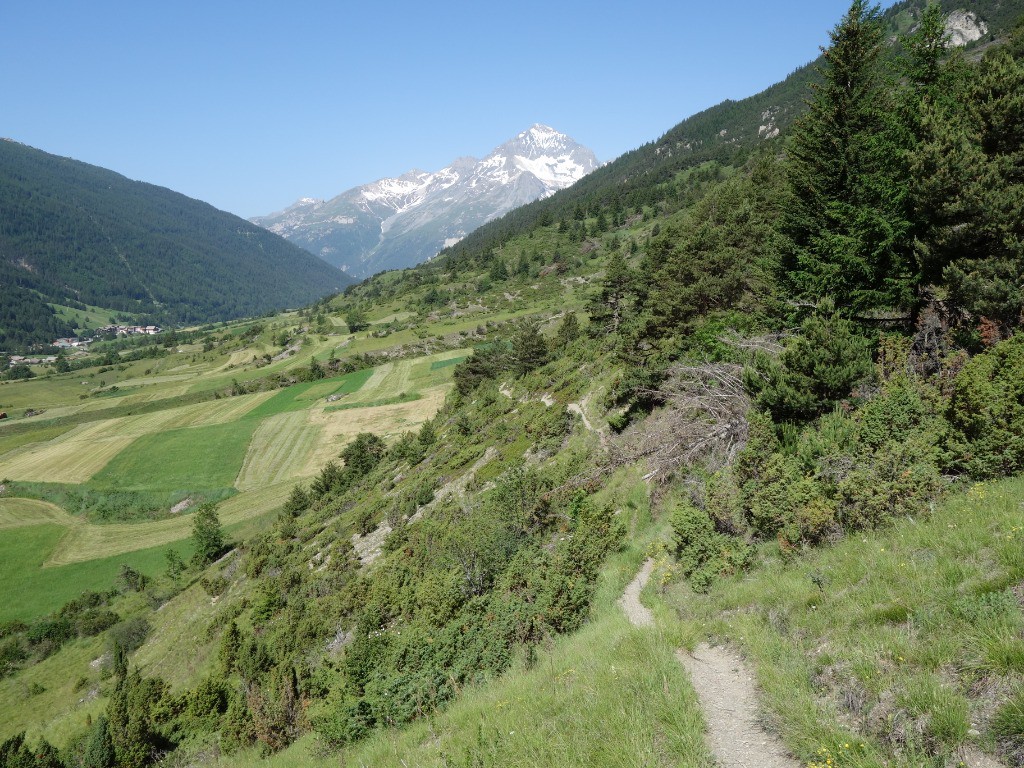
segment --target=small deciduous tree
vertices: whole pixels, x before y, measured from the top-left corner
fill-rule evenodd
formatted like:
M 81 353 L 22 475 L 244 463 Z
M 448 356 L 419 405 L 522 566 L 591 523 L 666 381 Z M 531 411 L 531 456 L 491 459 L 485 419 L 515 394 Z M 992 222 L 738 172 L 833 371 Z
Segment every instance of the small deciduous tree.
M 345 318 L 346 324 L 351 333 L 355 333 L 368 328 L 368 323 L 363 312 L 358 307 L 354 307 L 347 312 Z
M 193 563 L 200 567 L 204 567 L 218 558 L 225 550 L 225 540 L 215 505 L 211 504 L 205 504 L 198 509 L 193 519 L 192 540 L 194 547 Z

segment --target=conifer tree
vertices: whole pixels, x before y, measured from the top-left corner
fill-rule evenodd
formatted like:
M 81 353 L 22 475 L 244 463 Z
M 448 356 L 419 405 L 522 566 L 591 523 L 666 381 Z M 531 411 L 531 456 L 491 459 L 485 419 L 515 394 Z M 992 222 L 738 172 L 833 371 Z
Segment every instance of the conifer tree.
M 139 669 L 135 668 L 118 680 L 107 709 L 107 729 L 116 757 L 116 765 L 120 768 L 142 768 L 151 761 L 153 753 L 162 743 L 154 724 L 154 711 L 164 694 L 165 686 L 160 680 L 150 678 L 142 679 Z
M 104 715 L 100 715 L 96 720 L 89 735 L 82 761 L 83 768 L 112 768 L 115 764 L 115 754 L 108 730 L 108 721 Z
M 556 333 L 556 343 L 559 348 L 564 348 L 573 342 L 580 336 L 581 332 L 578 318 L 575 312 L 569 312 L 563 319 Z
M 591 333 L 597 337 L 618 332 L 630 308 L 630 301 L 635 291 L 635 277 L 628 265 L 621 251 L 616 250 L 610 255 L 606 264 L 605 275 L 600 291 L 592 300 L 589 307 Z
M 880 12 L 863 0 L 854 0 L 842 21 L 831 33 L 831 45 L 825 50 L 820 83 L 815 86 L 807 114 L 796 124 L 789 152 L 789 194 L 782 223 L 781 265 L 784 279 L 798 299 L 813 302 L 826 295 L 832 295 L 841 309 L 858 314 L 882 307 L 907 307 L 913 304 L 917 281 L 911 256 L 907 204 L 908 185 L 903 170 L 902 153 L 883 82 L 880 57 L 884 40 Z
M 921 114 L 921 140 L 910 158 L 914 179 L 914 206 L 918 221 L 916 248 L 924 276 L 930 283 L 946 283 L 950 305 L 974 322 L 990 321 L 1001 337 L 1020 324 L 1024 306 L 1024 180 L 1020 171 L 1024 163 L 1024 64 L 1000 49 L 983 58 L 970 79 L 959 78 L 936 99 L 925 103 Z
M 760 406 L 768 410 L 775 422 L 798 422 L 815 418 L 849 395 L 854 385 L 870 374 L 872 367 L 869 341 L 857 334 L 852 322 L 835 313 L 830 300 L 824 300 L 819 312 L 807 318 L 802 325 L 801 334 L 792 340 L 777 360 L 759 354 L 754 366 L 745 372 L 745 382 Z
M 222 636 L 218 652 L 218 661 L 222 669 L 225 674 L 230 674 L 237 658 L 242 639 L 241 633 L 234 621 L 230 621 Z
M 547 363 L 550 358 L 546 341 L 539 330 L 539 324 L 535 322 L 526 322 L 520 328 L 513 341 L 513 350 L 514 370 L 519 375 L 523 375 Z

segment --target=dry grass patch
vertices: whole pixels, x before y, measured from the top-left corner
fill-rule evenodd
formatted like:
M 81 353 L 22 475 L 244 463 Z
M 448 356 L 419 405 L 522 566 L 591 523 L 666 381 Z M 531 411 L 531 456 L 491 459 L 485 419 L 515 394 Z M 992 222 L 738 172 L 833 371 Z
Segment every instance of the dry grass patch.
M 318 410 L 310 412 L 311 422 L 322 426 L 317 446 L 310 456 L 306 466 L 300 474 L 307 475 L 315 474 L 326 462 L 337 458 L 342 448 L 361 432 L 372 432 L 386 439 L 399 435 L 404 432 L 415 429 L 434 416 L 443 404 L 449 387 L 443 386 L 423 391 L 421 399 L 399 404 L 334 411 Z
M 308 464 L 310 456 L 322 430 L 322 425 L 310 423 L 310 414 L 307 410 L 280 414 L 264 419 L 254 433 L 241 469 L 235 481 L 235 487 L 243 491 L 293 479 L 301 474 Z
M 21 498 L 1 498 L 0 503 L 0 530 L 5 529 L 52 523 L 69 526 L 75 524 L 75 520 L 62 509 L 48 502 Z
M 83 523 L 71 527 L 51 553 L 44 566 L 51 567 L 83 562 L 165 545 L 190 537 L 193 515 L 187 514 L 180 517 L 151 522 L 97 525 Z M 223 526 L 229 526 L 267 513 L 283 504 L 291 490 L 292 482 L 285 482 L 234 496 L 219 505 L 218 512 Z
M 93 430 L 87 429 L 82 431 L 83 436 L 79 439 L 69 438 L 77 429 L 54 440 L 42 444 L 36 443 L 8 454 L 0 464 L 0 476 L 16 480 L 38 482 L 82 483 L 88 480 L 134 440 L 134 436 L 126 435 L 100 437 L 92 434 Z
M 207 628 L 216 614 L 226 606 L 225 596 L 217 600 L 212 599 L 199 584 L 194 584 L 161 607 L 150 619 L 152 629 L 147 640 L 132 657 L 132 663 L 139 666 L 145 676 L 162 678 L 170 684 L 173 692 L 179 692 L 195 680 L 196 675 L 208 671 L 216 656 L 216 646 L 207 635 Z

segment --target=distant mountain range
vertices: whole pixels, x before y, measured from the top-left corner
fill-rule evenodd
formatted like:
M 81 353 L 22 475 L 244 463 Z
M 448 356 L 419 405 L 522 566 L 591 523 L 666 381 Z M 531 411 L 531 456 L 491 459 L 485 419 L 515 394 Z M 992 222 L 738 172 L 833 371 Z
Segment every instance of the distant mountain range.
M 92 305 L 167 324 L 218 321 L 307 304 L 354 282 L 339 270 L 281 238 L 238 217 L 165 188 L 130 180 L 109 170 L 46 153 L 11 140 L 0 140 L 0 350 L 12 350 L 52 341 L 55 336 L 70 335 L 72 329 L 55 316 L 49 303 L 77 307 Z
M 433 173 L 413 170 L 397 178 L 384 179 L 348 190 L 330 200 L 303 198 L 285 210 L 251 220 L 355 276 L 365 277 L 383 270 L 407 267 L 429 259 L 445 247 L 453 245 L 475 229 L 517 207 L 548 196 L 575 183 L 600 165 L 592 151 L 552 128 L 537 124 L 500 146 L 480 161 L 470 157 L 459 158 L 442 170 Z

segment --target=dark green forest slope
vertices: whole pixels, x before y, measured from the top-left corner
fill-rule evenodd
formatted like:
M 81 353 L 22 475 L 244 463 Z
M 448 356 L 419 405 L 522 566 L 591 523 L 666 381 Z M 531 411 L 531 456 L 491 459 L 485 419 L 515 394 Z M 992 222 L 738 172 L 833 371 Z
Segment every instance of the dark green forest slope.
M 0 142 L 0 308 L 0 348 L 11 349 L 51 341 L 55 335 L 69 335 L 72 331 L 55 318 L 45 302 L 75 305 L 81 303 L 142 315 L 163 323 L 210 321 L 260 314 L 270 310 L 302 305 L 352 283 L 345 274 L 287 242 L 239 218 L 169 190 L 129 179 L 107 170 L 42 152 L 10 140 Z

